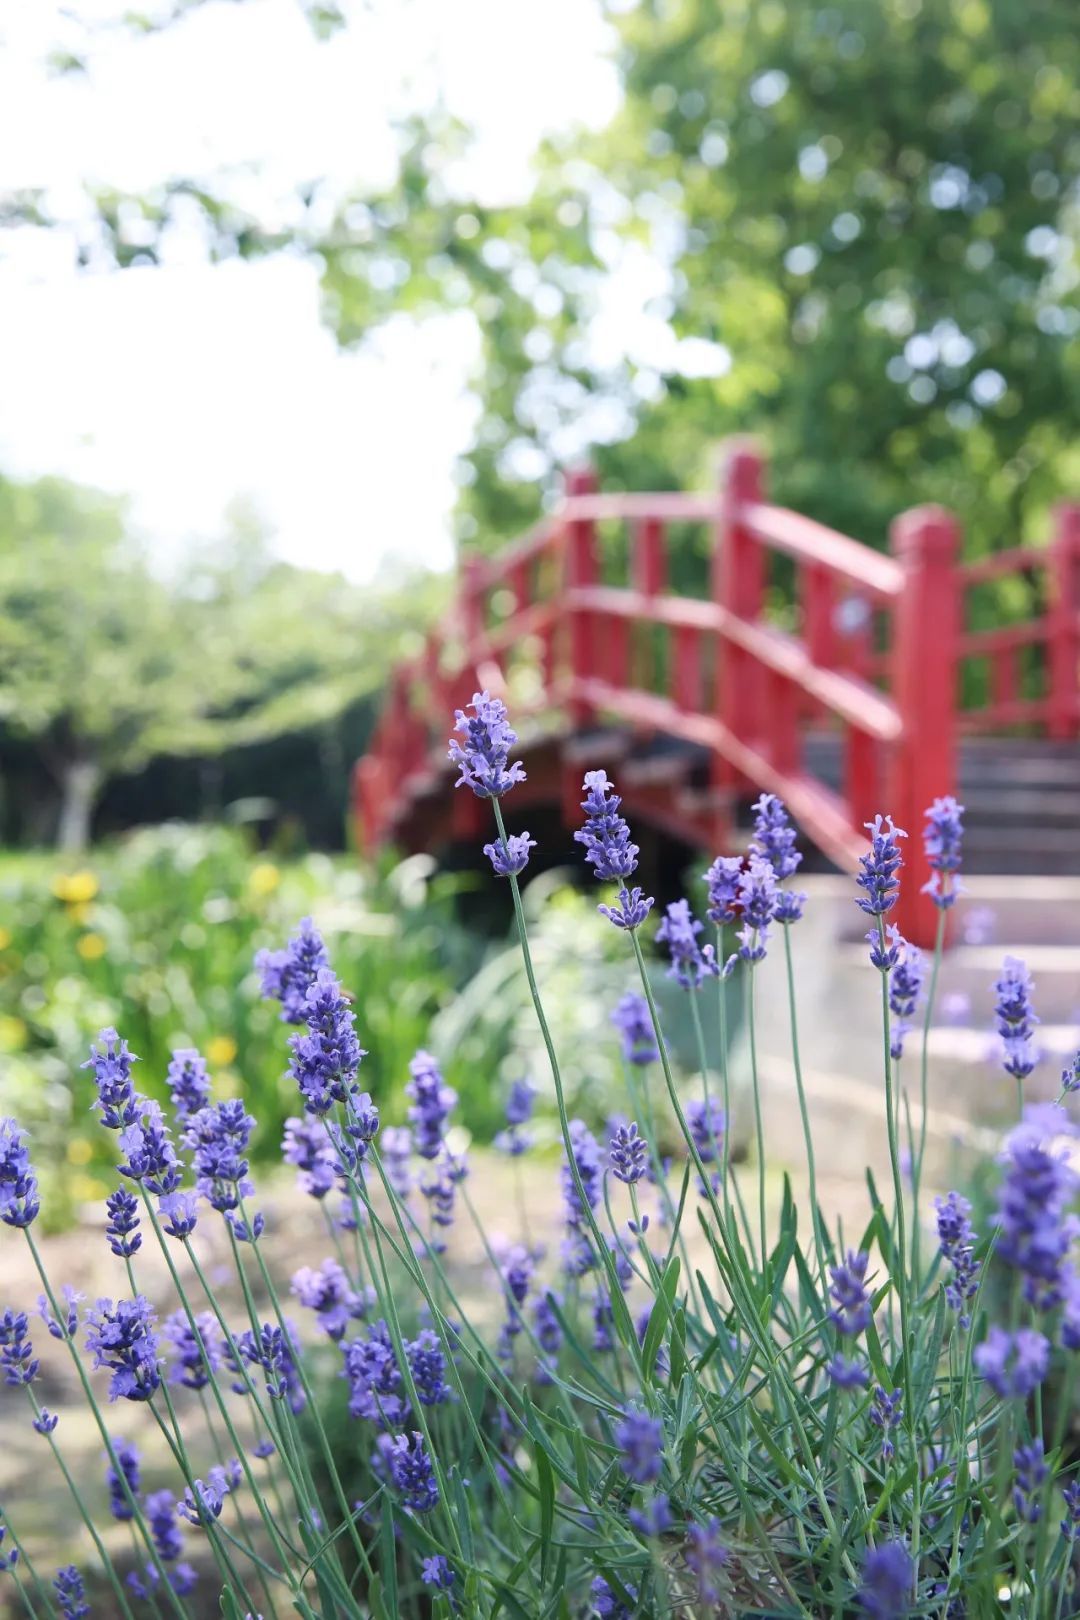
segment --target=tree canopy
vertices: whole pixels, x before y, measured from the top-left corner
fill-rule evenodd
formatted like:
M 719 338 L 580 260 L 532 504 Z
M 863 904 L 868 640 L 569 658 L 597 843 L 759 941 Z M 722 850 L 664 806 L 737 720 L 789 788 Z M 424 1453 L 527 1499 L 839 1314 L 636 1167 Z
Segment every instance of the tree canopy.
M 29 742 L 61 794 L 60 841 L 73 848 L 85 841 L 94 805 L 111 777 L 137 771 L 159 756 L 206 757 L 325 724 L 380 683 L 386 660 L 417 644 L 418 628 L 437 606 L 442 588 L 437 579 L 393 580 L 362 590 L 338 576 L 300 569 L 274 559 L 250 522 L 188 562 L 172 579 L 154 572 L 126 532 L 122 503 L 53 478 L 25 486 L 0 480 L 0 733 Z
M 610 6 L 625 99 L 611 126 L 596 137 L 569 131 L 539 155 L 534 191 L 523 203 L 494 208 L 461 191 L 459 158 L 470 133 L 435 113 L 402 127 L 399 176 L 389 190 L 342 195 L 312 182 L 269 222 L 239 206 L 227 177 L 170 177 L 140 198 L 98 189 L 94 224 L 55 221 L 38 196 L 19 199 L 8 221 L 70 224 L 86 262 L 147 263 L 177 208 L 201 210 L 209 253 L 253 255 L 298 247 L 319 257 L 327 319 L 343 344 L 359 343 L 388 313 L 470 307 L 482 333 L 479 428 L 461 469 L 460 540 L 488 546 L 533 517 L 561 465 L 590 448 L 610 481 L 638 487 L 704 480 L 711 443 L 732 430 L 762 432 L 772 449 L 779 497 L 874 542 L 899 507 L 934 498 L 958 508 L 976 549 L 1014 542 L 1056 495 L 1080 484 L 1080 456 L 1069 443 L 1078 395 L 1076 197 L 1080 158 L 1080 43 L 1073 0 L 642 0 Z M 651 267 L 645 313 L 621 348 L 610 315 L 644 264 Z M 307 7 L 318 27 L 332 28 L 341 16 Z M 638 342 L 646 326 L 665 342 Z

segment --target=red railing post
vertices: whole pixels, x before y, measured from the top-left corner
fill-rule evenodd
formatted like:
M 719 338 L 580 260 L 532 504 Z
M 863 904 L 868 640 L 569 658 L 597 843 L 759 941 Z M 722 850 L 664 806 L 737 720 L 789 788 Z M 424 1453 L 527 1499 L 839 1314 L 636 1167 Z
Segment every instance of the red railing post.
M 907 833 L 900 898 L 894 918 L 906 938 L 924 948 L 933 944 L 938 915 L 931 901 L 920 891 L 931 875 L 923 850 L 924 811 L 935 797 L 956 791 L 957 678 L 959 624 L 956 562 L 960 531 L 956 519 L 942 508 L 927 506 L 902 513 L 891 529 L 891 546 L 903 570 L 903 588 L 895 610 L 892 661 L 893 698 L 900 715 L 903 730 L 892 754 L 887 803 L 881 805 Z
M 1075 739 L 1080 731 L 1080 573 L 1080 504 L 1062 504 L 1055 511 L 1055 531 L 1050 555 L 1051 602 L 1049 612 L 1049 680 L 1048 733 L 1051 738 L 1065 741 Z
M 742 514 L 746 506 L 763 500 L 764 466 L 760 451 L 746 440 L 734 440 L 722 449 L 720 508 L 713 559 L 713 598 L 743 621 L 754 623 L 761 617 L 765 577 L 763 551 L 746 525 Z M 764 693 L 763 672 L 745 652 L 721 638 L 717 653 L 717 708 L 720 720 L 739 740 L 760 742 L 764 729 Z M 713 781 L 718 790 L 731 786 L 731 773 L 723 759 L 714 760 Z
M 577 683 L 591 679 L 596 672 L 596 646 L 592 623 L 593 615 L 576 607 L 569 613 L 569 659 L 572 688 L 568 707 L 574 723 L 579 726 L 590 718 L 590 706 L 573 688 Z M 594 519 L 570 517 L 566 530 L 565 569 L 566 586 L 570 590 L 595 585 L 599 576 L 596 527 Z M 569 500 L 596 492 L 597 480 L 594 470 L 586 467 L 567 474 L 564 493 Z

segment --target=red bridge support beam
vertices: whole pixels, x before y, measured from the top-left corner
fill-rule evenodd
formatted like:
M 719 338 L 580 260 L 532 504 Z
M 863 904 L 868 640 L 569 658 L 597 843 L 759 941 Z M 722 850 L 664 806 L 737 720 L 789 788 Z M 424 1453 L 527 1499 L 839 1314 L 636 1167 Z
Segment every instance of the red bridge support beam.
M 732 439 L 722 446 L 720 469 L 720 510 L 713 553 L 712 586 L 714 600 L 744 621 L 755 623 L 761 618 L 765 584 L 764 553 L 745 521 L 744 508 L 764 500 L 764 457 L 752 440 Z M 742 650 L 720 639 L 716 654 L 716 706 L 719 719 L 741 741 L 760 743 L 766 730 L 764 671 Z M 730 805 L 726 803 L 735 785 L 735 773 L 724 758 L 713 759 L 712 786 L 716 802 L 714 814 L 718 833 L 722 837 L 730 820 Z
M 942 508 L 926 506 L 903 513 L 892 525 L 891 544 L 904 573 L 903 591 L 895 610 L 892 687 L 903 730 L 892 756 L 888 798 L 884 807 L 907 833 L 901 894 L 894 918 L 907 939 L 925 948 L 934 945 L 938 911 L 921 889 L 931 875 L 922 848 L 923 811 L 938 796 L 956 792 L 957 673 L 959 636 L 959 592 L 956 565 L 960 535 L 956 519 Z
M 599 563 L 595 520 L 571 517 L 567 523 L 564 584 L 569 589 L 589 587 L 599 582 Z M 569 673 L 572 681 L 588 680 L 598 673 L 596 665 L 596 640 L 593 630 L 593 614 L 576 608 L 569 616 Z M 597 493 L 598 481 L 595 471 L 587 466 L 567 474 L 565 489 L 567 499 Z M 579 725 L 589 721 L 591 710 L 580 699 L 572 698 L 569 707 L 574 724 Z
M 1080 734 L 1080 504 L 1066 504 L 1057 508 L 1055 515 L 1055 532 L 1051 550 L 1050 567 L 1052 597 L 1049 610 L 1049 667 L 1050 682 L 1047 731 L 1051 738 L 1062 741 L 1075 740 Z

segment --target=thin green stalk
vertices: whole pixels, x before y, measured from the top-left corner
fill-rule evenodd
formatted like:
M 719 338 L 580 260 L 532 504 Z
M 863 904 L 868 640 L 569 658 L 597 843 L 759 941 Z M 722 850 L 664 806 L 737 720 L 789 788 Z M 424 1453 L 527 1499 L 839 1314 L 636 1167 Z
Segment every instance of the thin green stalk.
M 606 1271 L 614 1321 L 619 1330 L 619 1334 L 639 1374 L 641 1370 L 640 1350 L 622 1293 L 614 1262 L 584 1187 L 572 1141 L 559 1063 L 537 985 L 517 876 L 512 873 L 509 878 L 519 939 L 531 997 L 540 1027 L 552 1074 L 562 1135 L 569 1168 L 581 1209 L 597 1248 L 598 1257 Z M 506 831 L 498 799 L 492 800 L 499 835 L 505 847 Z
M 68 1349 L 90 1411 L 103 1441 L 109 1461 L 119 1481 L 155 1568 L 167 1587 L 170 1600 L 180 1620 L 186 1620 L 183 1608 L 168 1582 L 166 1573 L 140 1508 L 120 1464 L 110 1435 L 99 1410 L 92 1387 L 73 1338 L 64 1330 L 61 1337 Z M 58 1303 L 41 1256 L 29 1226 L 22 1229 L 55 1321 L 63 1328 L 66 1318 Z M 120 1605 L 126 1616 L 130 1613 L 126 1606 L 126 1600 L 122 1600 Z
M 898 1297 L 902 1347 L 901 1366 L 905 1415 L 914 1467 L 913 1491 L 914 1505 L 912 1520 L 912 1556 L 918 1566 L 920 1523 L 921 1472 L 919 1463 L 911 1368 L 912 1340 L 910 1336 L 904 1196 L 893 1095 L 888 972 L 880 969 L 882 1007 L 887 1127 L 896 1214 L 899 1261 L 895 1266 L 894 1277 Z M 882 955 L 887 949 L 884 917 L 878 915 L 878 934 Z
M 828 1282 L 825 1239 L 817 1194 L 816 1167 L 812 1128 L 803 1077 L 798 1029 L 793 960 L 790 937 L 790 924 L 785 922 L 782 927 L 784 946 L 794 1073 L 806 1150 L 813 1236 L 823 1298 L 828 1296 Z
M 765 1145 L 756 1049 L 755 1008 L 754 986 L 755 982 L 754 962 L 749 962 L 746 980 L 746 996 L 756 1140 L 760 1237 L 760 1253 L 762 1272 L 766 1271 L 768 1263 L 765 1171 Z

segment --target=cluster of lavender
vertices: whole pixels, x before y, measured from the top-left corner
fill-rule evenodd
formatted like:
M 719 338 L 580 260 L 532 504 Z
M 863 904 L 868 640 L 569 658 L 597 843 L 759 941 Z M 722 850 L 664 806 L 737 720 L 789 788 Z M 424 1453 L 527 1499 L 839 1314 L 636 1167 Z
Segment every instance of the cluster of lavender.
M 790 932 L 806 898 L 785 886 L 801 862 L 785 807 L 770 793 L 757 800 L 749 854 L 718 857 L 705 874 L 707 931 L 685 899 L 668 906 L 655 934 L 688 1007 L 700 1054 L 700 1093 L 685 1098 L 669 1059 L 641 940 L 654 900 L 632 883 L 640 854 L 605 772 L 585 775 L 581 841 L 596 878 L 618 887 L 601 912 L 627 940 L 640 983 L 611 1010 L 635 1117 L 610 1120 L 605 1144 L 566 1108 L 556 1046 L 534 973 L 518 882 L 535 841 L 506 831 L 500 801 L 524 776 L 503 704 L 484 692 L 459 716 L 451 751 L 462 784 L 494 806 L 493 871 L 509 882 L 527 977 L 548 1052 L 562 1144 L 562 1234 L 544 1232 L 524 1201 L 517 1234 L 488 1234 L 473 1207 L 452 1121 L 457 1099 L 434 1055 L 419 1051 L 409 1067 L 407 1122 L 385 1127 L 361 1082 L 356 1016 L 310 918 L 284 949 L 259 957 L 264 993 L 281 1004 L 297 1101 L 282 1153 L 323 1219 L 329 1254 L 292 1272 L 299 1327 L 284 1313 L 248 1160 L 254 1122 L 238 1099 L 218 1100 L 198 1052 L 176 1051 L 166 1079 L 172 1114 L 134 1088 L 134 1056 L 114 1030 L 103 1031 L 89 1058 L 102 1125 L 116 1135 L 119 1184 L 106 1201 L 105 1238 L 118 1267 L 117 1296 L 90 1303 L 51 1282 L 34 1235 L 41 1201 L 23 1131 L 0 1121 L 0 1221 L 21 1237 L 41 1278 L 40 1320 L 70 1360 L 105 1448 L 101 1485 L 113 1531 L 65 1454 L 65 1426 L 39 1402 L 42 1373 L 26 1310 L 0 1307 L 0 1373 L 58 1466 L 88 1543 L 85 1563 L 39 1572 L 14 1520 L 0 1512 L 0 1572 L 30 1615 L 82 1620 L 100 1589 L 122 1619 L 187 1620 L 217 1604 L 231 1620 L 368 1620 L 371 1615 L 618 1617 L 735 1614 L 973 1617 L 996 1612 L 1002 1588 L 1060 1620 L 1073 1582 L 1080 1531 L 1080 1490 L 1062 1446 L 1069 1407 L 1042 1400 L 1053 1367 L 1070 1390 L 1080 1339 L 1074 1126 L 1061 1103 L 1080 1083 L 1080 1056 L 1065 1073 L 1057 1104 L 1028 1107 L 1006 1140 L 991 1244 L 977 1237 L 970 1203 L 956 1190 L 936 1199 L 937 1257 L 924 1269 L 919 1245 L 925 1132 L 909 1131 L 907 1176 L 900 1166 L 902 1056 L 921 1003 L 928 1028 L 944 928 L 930 970 L 888 919 L 900 894 L 901 830 L 876 817 L 857 881 L 881 992 L 885 1112 L 894 1187 L 891 1211 L 872 1183 L 866 1235 L 852 1246 L 829 1233 L 814 1192 L 813 1144 L 798 1049 Z M 756 1231 L 732 1157 L 726 999 L 740 971 L 754 1053 L 754 973 L 780 934 L 813 1207 L 803 1236 L 790 1193 L 767 1223 L 760 1085 L 752 1064 L 759 1202 Z M 940 798 L 926 812 L 927 893 L 944 920 L 959 892 L 962 807 Z M 1018 1084 L 1035 1068 L 1029 977 L 1008 961 L 997 986 L 999 1031 Z M 448 1249 L 460 1224 L 476 1227 L 499 1317 L 468 1309 Z M 498 1146 L 520 1175 L 530 1164 L 536 1086 L 522 1078 L 511 1086 Z M 132 1410 L 159 1440 L 171 1475 L 146 1482 L 147 1459 L 104 1418 L 107 1403 Z M 144 1291 L 142 1269 L 152 1249 L 162 1256 L 175 1297 L 162 1313 Z M 721 1052 L 709 1063 L 699 1000 L 717 997 Z M 205 1262 L 207 1241 L 231 1257 L 233 1285 Z M 342 1388 L 348 1417 L 329 1426 L 330 1390 Z M 674 1162 L 660 1148 L 675 1127 Z

